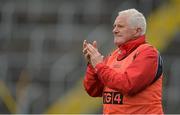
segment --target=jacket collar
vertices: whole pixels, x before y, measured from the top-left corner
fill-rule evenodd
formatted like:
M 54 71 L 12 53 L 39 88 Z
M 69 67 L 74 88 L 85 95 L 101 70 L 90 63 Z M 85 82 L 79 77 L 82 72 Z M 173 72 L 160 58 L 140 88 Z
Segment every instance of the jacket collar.
M 131 40 L 119 46 L 119 53 L 118 60 L 122 60 L 124 58 L 137 48 L 138 46 L 145 43 L 145 36 L 143 36 L 145 35 L 141 36 L 133 40 Z

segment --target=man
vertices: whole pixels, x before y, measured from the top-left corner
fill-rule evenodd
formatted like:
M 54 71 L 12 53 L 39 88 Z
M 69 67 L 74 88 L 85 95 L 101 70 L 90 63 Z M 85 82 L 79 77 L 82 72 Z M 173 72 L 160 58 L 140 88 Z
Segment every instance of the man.
M 163 114 L 162 103 L 162 61 L 160 56 L 157 50 L 146 42 L 145 34 L 146 28 L 146 21 L 143 15 L 135 9 L 129 9 L 124 11 L 119 12 L 119 14 L 116 18 L 113 27 L 114 43 L 118 48 L 108 57 L 104 58 L 98 50 L 96 41 L 93 42 L 93 44 L 87 43 L 86 39 L 83 43 L 83 52 L 84 56 L 88 63 L 88 64 L 84 80 L 84 85 L 85 89 L 90 96 L 95 97 L 103 97 L 103 113 L 106 114 Z

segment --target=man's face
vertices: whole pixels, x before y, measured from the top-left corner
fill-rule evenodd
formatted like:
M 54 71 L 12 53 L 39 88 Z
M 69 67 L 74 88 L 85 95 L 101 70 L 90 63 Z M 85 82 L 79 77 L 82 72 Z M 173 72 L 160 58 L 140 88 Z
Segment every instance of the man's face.
M 128 23 L 127 19 L 128 21 L 128 16 L 126 15 L 119 15 L 121 16 L 117 16 L 114 23 L 113 27 L 114 41 L 115 45 L 119 46 L 120 45 L 127 42 L 128 41 L 133 38 L 134 38 L 135 30 L 135 29 L 129 27 Z

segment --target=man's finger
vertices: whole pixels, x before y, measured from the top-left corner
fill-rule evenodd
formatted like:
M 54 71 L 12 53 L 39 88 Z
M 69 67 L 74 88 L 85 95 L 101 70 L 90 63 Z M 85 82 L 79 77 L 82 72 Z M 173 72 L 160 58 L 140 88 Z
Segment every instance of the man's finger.
M 90 57 L 90 55 L 91 54 L 87 53 L 86 52 L 85 57 L 89 58 L 87 57 Z
M 87 51 L 91 53 L 94 52 L 94 51 L 91 46 L 91 44 L 87 44 Z
M 87 44 L 88 50 L 90 50 L 92 52 L 97 52 L 97 49 L 92 46 L 91 44 Z
M 92 50 L 88 48 L 87 50 L 87 54 L 89 54 L 91 56 L 95 55 L 94 54 Z
M 93 41 L 93 47 L 97 49 L 97 42 L 95 41 Z
M 83 42 L 83 50 L 87 45 L 87 41 L 85 39 Z
M 83 54 L 86 54 L 87 52 L 87 48 L 89 47 L 85 47 L 83 50 Z
M 93 57 L 100 54 L 97 50 L 98 49 L 95 49 L 91 44 L 90 46 L 88 43 L 87 48 L 88 46 L 87 51 L 89 53 L 91 57 Z
M 90 64 L 90 54 L 86 53 L 84 56 L 87 62 L 88 61 Z

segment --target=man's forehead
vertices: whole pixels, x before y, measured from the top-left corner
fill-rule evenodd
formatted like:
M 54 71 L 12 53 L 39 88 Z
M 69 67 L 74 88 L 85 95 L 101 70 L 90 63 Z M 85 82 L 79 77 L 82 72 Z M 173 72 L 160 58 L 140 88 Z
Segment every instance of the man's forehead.
M 115 20 L 115 23 L 122 22 L 126 22 L 127 18 L 127 15 L 118 15 Z

